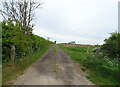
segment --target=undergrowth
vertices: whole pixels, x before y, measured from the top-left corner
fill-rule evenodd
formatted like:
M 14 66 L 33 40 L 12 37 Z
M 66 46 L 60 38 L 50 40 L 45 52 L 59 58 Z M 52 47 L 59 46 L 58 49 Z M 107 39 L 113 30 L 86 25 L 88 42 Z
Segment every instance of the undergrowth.
M 86 77 L 88 78 L 88 79 L 94 83 L 98 85 L 118 85 L 119 73 L 118 65 L 120 64 L 117 59 L 104 58 L 103 56 L 96 57 L 92 51 L 94 47 L 66 47 L 62 45 L 59 45 L 63 50 L 71 56 L 72 60 L 79 62 L 81 65 L 82 63 L 83 68 L 81 69 L 84 71 L 88 71 L 86 72 L 90 75 Z
M 13 82 L 11 81 L 15 80 L 16 80 L 16 79 L 19 75 L 23 74 L 23 73 L 25 70 L 26 69 L 37 60 L 45 53 L 50 46 L 50 45 L 42 49 L 40 49 L 30 54 L 29 54 L 26 56 L 22 58 L 17 59 L 13 62 L 8 62 L 3 64 L 3 76 L 2 74 L 3 79 L 3 83 L 1 84 L 6 85 L 13 84 Z

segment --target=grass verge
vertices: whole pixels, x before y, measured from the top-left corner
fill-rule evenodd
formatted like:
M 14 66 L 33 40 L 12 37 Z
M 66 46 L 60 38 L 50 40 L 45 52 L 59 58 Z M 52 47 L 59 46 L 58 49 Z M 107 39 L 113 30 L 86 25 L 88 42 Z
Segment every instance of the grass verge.
M 2 83 L 2 65 L 0 63 L 0 87 L 1 87 Z
M 54 45 L 53 50 L 53 54 L 56 54 L 57 50 L 56 45 Z
M 112 87 L 114 87 L 116 84 L 116 87 L 117 87 L 118 83 L 118 69 L 119 71 L 118 67 L 119 63 L 118 65 L 118 61 L 112 59 L 106 58 L 98 58 L 95 56 L 94 56 L 92 51 L 93 47 L 66 47 L 62 45 L 58 45 L 67 53 L 69 54 L 72 59 L 72 60 L 76 61 L 82 65 L 82 67 L 83 65 L 82 70 L 87 72 L 89 76 L 86 77 L 92 82 L 98 85 L 112 85 Z
M 51 45 L 47 46 L 46 48 L 39 50 L 37 50 L 37 51 L 30 54 L 24 57 L 25 58 L 17 59 L 16 61 L 12 62 L 10 62 L 3 64 L 3 73 L 2 77 L 3 79 L 3 83 L 1 84 L 5 85 L 9 85 L 14 83 L 12 81 L 17 79 L 18 76 L 22 74 L 23 74 L 23 73 L 25 70 L 26 69 L 37 60 L 47 51 L 50 46 Z

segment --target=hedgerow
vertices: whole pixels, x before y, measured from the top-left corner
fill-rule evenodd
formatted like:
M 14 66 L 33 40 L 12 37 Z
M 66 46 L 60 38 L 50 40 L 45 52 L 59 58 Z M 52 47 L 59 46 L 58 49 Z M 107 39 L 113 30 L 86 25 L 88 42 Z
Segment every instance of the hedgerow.
M 52 43 L 52 42 L 45 39 L 36 35 L 32 34 L 32 33 L 28 35 L 24 33 L 23 29 L 24 31 L 24 29 L 21 28 L 23 27 L 19 27 L 19 23 L 15 20 L 8 19 L 7 21 L 3 21 L 1 22 L 2 28 L 2 56 L 3 62 L 7 62 L 11 60 L 12 48 L 12 46 L 15 46 L 15 61 L 18 58 L 22 58 L 23 56 L 27 56 L 26 55 L 31 53 L 32 52 L 36 51 L 36 50 L 45 48 L 46 46 Z

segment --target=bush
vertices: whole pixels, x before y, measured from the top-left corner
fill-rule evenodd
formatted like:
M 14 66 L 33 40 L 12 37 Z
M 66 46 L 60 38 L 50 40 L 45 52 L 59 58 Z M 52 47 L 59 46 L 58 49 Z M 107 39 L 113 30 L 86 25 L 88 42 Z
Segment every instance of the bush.
M 105 42 L 106 43 L 101 46 L 101 49 L 104 54 L 105 55 L 109 57 L 110 58 L 120 58 L 120 51 L 119 47 L 120 43 L 120 33 L 111 33 L 111 36 L 107 39 L 104 40 Z
M 103 77 L 108 77 L 106 78 L 112 77 L 117 80 L 118 76 L 119 73 L 117 72 L 119 71 L 118 66 L 118 61 L 107 58 L 97 58 L 94 56 L 89 56 L 91 57 L 87 57 L 84 61 L 83 66 L 93 71 L 97 71 L 100 72 Z
M 15 20 L 8 19 L 6 23 L 6 21 L 1 22 L 2 26 L 2 54 L 3 62 L 7 62 L 10 61 L 11 53 L 11 48 L 14 44 L 15 48 L 15 59 L 18 58 L 22 58 L 22 57 L 27 55 L 28 54 L 37 50 L 45 48 L 46 46 L 52 43 L 53 43 L 53 42 L 46 40 L 43 38 L 33 34 L 26 35 L 23 31 L 24 29 L 23 30 L 20 26 L 19 28 L 19 23 Z

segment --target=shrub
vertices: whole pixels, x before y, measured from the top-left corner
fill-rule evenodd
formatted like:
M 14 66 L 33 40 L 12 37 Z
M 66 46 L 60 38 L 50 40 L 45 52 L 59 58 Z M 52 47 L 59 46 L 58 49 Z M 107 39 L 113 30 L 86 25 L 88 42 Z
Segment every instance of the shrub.
M 26 35 L 23 31 L 25 29 L 21 29 L 21 27 L 19 27 L 19 23 L 15 20 L 8 19 L 6 23 L 6 21 L 1 22 L 2 26 L 2 54 L 3 62 L 7 62 L 10 61 L 11 53 L 11 46 L 14 45 L 15 47 L 15 59 L 18 58 L 22 58 L 22 57 L 27 55 L 28 54 L 37 50 L 45 48 L 46 46 L 52 43 L 53 43 L 53 42 L 46 40 L 43 38 L 33 34 Z
M 101 49 L 104 54 L 105 55 L 109 57 L 110 58 L 120 58 L 120 51 L 119 47 L 120 41 L 120 33 L 118 33 L 114 32 L 116 33 L 111 33 L 111 36 L 107 39 L 104 40 L 105 42 L 106 43 L 101 46 Z
M 110 78 L 108 77 L 113 77 L 115 79 L 119 78 L 118 77 L 118 70 L 119 72 L 118 65 L 118 61 L 107 58 L 97 58 L 94 56 L 89 56 L 91 57 L 87 57 L 84 61 L 83 66 L 93 71 L 97 71 L 100 72 L 103 77 L 106 76 L 104 77 Z

